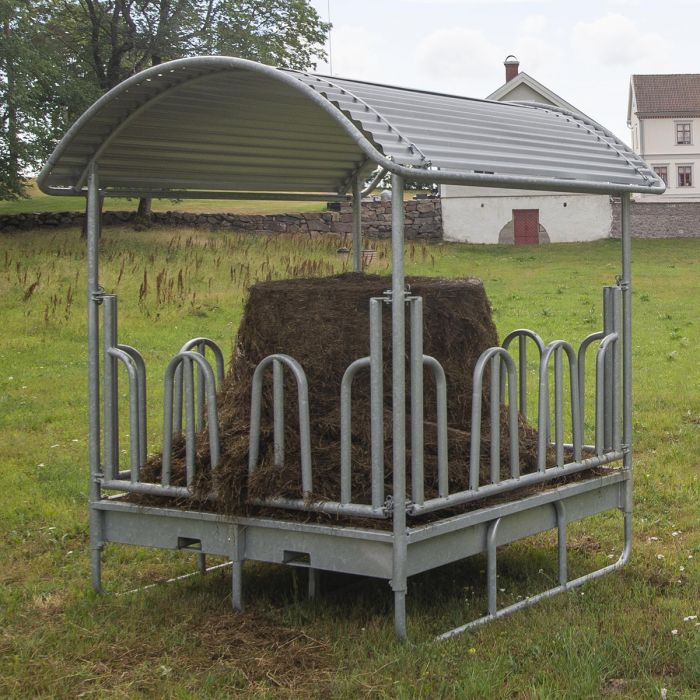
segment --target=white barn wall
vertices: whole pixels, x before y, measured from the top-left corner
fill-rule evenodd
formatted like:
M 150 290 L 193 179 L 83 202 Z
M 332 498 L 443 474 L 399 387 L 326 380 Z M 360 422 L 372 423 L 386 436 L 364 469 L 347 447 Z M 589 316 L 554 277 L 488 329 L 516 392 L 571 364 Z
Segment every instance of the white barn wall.
M 443 226 L 443 237 L 445 241 L 498 244 L 500 230 L 512 220 L 512 209 L 539 209 L 539 222 L 547 232 L 550 242 L 566 242 L 587 241 L 607 238 L 611 235 L 612 217 L 612 208 L 609 196 L 596 195 L 548 193 L 522 190 L 510 190 L 443 185 L 441 189 Z

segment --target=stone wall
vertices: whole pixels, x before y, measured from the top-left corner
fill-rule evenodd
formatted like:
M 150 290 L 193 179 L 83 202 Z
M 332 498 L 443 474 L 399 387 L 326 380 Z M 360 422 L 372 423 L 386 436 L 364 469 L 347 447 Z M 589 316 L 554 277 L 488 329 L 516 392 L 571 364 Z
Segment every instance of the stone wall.
M 700 202 L 680 202 L 676 203 L 659 201 L 660 202 L 631 202 L 631 230 L 633 238 L 662 238 L 685 237 L 700 237 Z M 612 237 L 619 238 L 621 234 L 621 206 L 620 201 L 616 199 L 613 203 L 613 219 L 611 233 Z
M 198 227 L 260 233 L 300 233 L 313 235 L 323 233 L 352 234 L 352 205 L 346 202 L 329 204 L 327 211 L 286 214 L 264 215 L 245 215 L 218 213 L 196 214 L 180 212 L 154 212 L 151 219 L 155 225 Z M 435 198 L 416 200 L 405 202 L 406 239 L 438 240 L 442 238 L 442 222 L 441 201 Z M 44 227 L 83 226 L 84 214 L 75 212 L 0 215 L 0 232 L 23 230 Z M 391 202 L 362 202 L 363 235 L 370 238 L 388 238 L 391 234 Z M 135 212 L 104 212 L 103 219 L 104 225 L 125 224 L 135 220 Z

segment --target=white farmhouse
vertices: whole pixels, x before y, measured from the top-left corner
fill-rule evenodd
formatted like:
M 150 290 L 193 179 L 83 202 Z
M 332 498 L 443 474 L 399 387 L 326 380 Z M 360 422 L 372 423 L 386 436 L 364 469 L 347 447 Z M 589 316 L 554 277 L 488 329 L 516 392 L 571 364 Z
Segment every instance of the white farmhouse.
M 632 146 L 654 169 L 667 185 L 667 190 L 657 201 L 681 202 L 686 201 L 700 201 L 700 74 L 656 74 L 652 75 L 633 75 L 630 83 L 627 121 L 632 133 Z M 637 195 L 638 200 L 652 199 L 650 195 Z
M 612 223 L 612 208 L 609 196 L 500 189 L 443 185 L 441 189 L 444 240 L 474 243 L 532 244 L 552 242 L 585 241 L 609 237 Z M 504 101 L 536 102 L 574 113 L 590 121 L 583 113 L 526 73 L 519 71 L 519 61 L 513 56 L 508 56 L 505 61 L 506 82 L 486 99 Z

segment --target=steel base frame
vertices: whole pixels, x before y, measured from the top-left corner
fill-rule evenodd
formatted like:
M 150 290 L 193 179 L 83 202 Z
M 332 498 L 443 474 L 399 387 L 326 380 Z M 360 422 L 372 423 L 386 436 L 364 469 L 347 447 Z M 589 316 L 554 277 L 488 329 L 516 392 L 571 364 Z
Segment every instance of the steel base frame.
M 437 639 L 447 639 L 480 624 L 493 620 L 617 569 L 626 563 L 631 549 L 631 472 L 624 468 L 522 498 L 424 524 L 406 528 L 405 577 L 423 572 L 482 553 L 487 555 L 488 614 L 442 634 Z M 165 507 L 143 506 L 126 501 L 121 495 L 91 503 L 93 568 L 93 586 L 102 593 L 100 554 L 107 542 L 175 550 L 196 550 L 200 571 L 206 571 L 205 556 L 209 554 L 229 557 L 232 569 L 232 605 L 237 610 L 243 610 L 243 561 L 248 560 L 280 564 L 309 569 L 309 598 L 317 595 L 320 570 L 386 579 L 394 591 L 394 622 L 398 639 L 406 638 L 405 581 L 393 581 L 395 540 L 393 532 L 348 526 L 306 523 L 262 517 L 222 516 L 214 513 Z M 496 603 L 496 547 L 555 528 L 559 535 L 559 581 L 556 587 L 499 609 Z M 566 552 L 566 528 L 568 523 L 614 509 L 624 513 L 624 543 L 621 557 L 615 563 L 571 581 L 567 579 Z

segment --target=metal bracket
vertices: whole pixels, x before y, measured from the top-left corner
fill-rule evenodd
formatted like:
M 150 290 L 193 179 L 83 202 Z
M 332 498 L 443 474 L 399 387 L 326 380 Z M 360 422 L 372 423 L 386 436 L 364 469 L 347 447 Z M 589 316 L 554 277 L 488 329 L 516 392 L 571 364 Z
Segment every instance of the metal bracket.
M 106 295 L 105 289 L 101 286 L 98 286 L 96 291 L 92 293 L 92 301 L 99 305 L 103 304 L 103 299 Z

